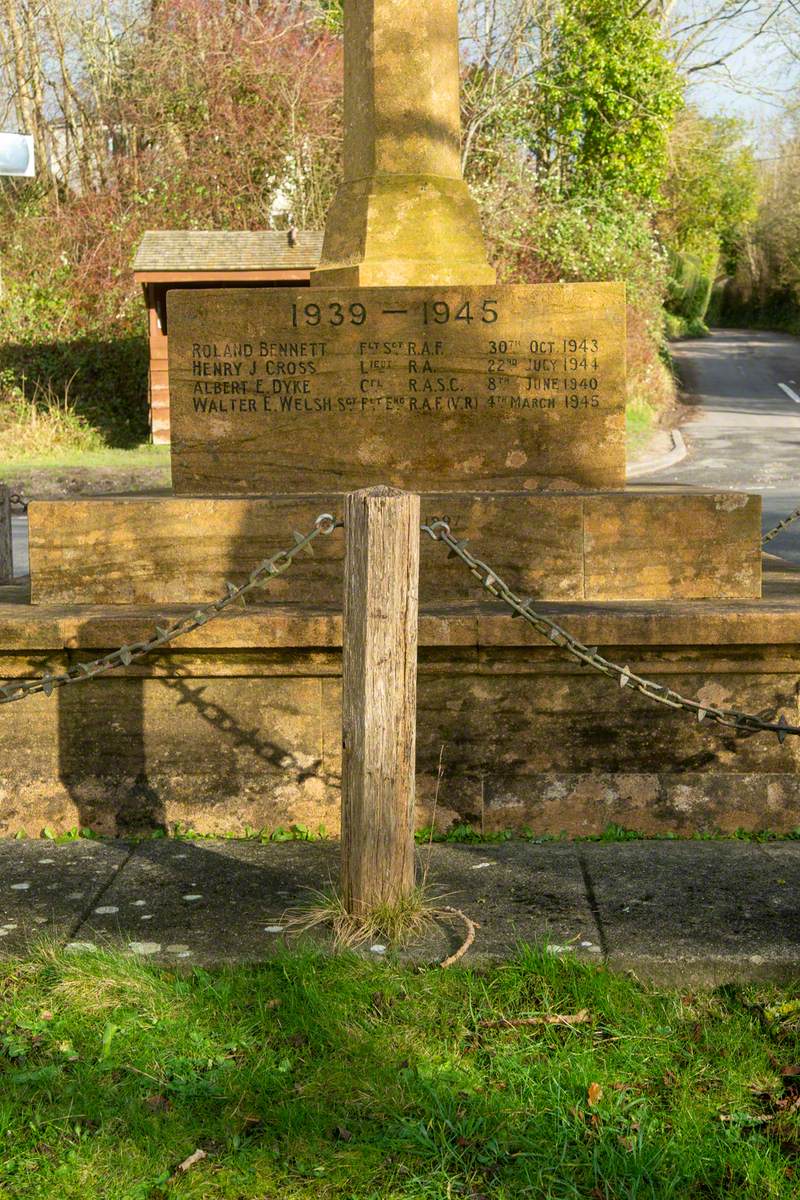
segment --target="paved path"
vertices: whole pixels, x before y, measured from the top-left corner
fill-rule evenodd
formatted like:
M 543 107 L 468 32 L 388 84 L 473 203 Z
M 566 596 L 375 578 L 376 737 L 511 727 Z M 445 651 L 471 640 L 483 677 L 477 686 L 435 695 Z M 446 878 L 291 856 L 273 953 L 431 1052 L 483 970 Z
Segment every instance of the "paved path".
M 763 495 L 765 531 L 800 504 L 800 339 L 783 334 L 747 331 L 717 331 L 709 338 L 678 342 L 671 348 L 693 412 L 681 428 L 690 450 L 686 459 L 672 467 L 636 480 L 637 486 L 652 483 L 757 491 Z M 771 544 L 770 549 L 788 559 L 800 563 L 800 521 Z
M 641 978 L 682 986 L 761 978 L 800 979 L 800 842 L 785 841 L 762 845 L 732 841 L 635 841 L 616 844 L 580 843 L 473 845 L 435 845 L 431 852 L 428 880 L 432 896 L 464 910 L 481 925 L 466 964 L 511 956 L 519 942 L 544 943 L 554 951 L 636 972 Z M 0 842 L 0 955 L 17 956 L 39 937 L 90 949 L 111 944 L 163 963 L 190 965 L 260 960 L 285 945 L 286 910 L 314 889 L 324 888 L 338 873 L 338 845 L 334 842 L 267 844 L 251 841 L 184 841 L 163 839 L 134 843 L 82 841 L 61 845 L 44 840 Z M 463 928 L 436 924 L 412 957 L 423 962 L 439 962 L 461 942 Z

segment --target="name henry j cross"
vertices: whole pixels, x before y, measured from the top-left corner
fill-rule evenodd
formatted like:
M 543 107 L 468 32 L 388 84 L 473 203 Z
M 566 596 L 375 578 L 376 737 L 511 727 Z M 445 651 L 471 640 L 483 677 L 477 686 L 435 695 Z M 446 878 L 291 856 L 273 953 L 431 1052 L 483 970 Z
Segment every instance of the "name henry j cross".
M 398 0 L 350 0 L 345 6 L 345 113 L 344 178 L 327 220 L 322 260 L 309 289 L 198 290 L 169 293 L 173 487 L 180 494 L 340 492 L 381 482 L 421 491 L 533 491 L 550 488 L 620 488 L 624 483 L 624 289 L 622 284 L 498 285 L 487 258 L 476 207 L 461 174 L 457 0 L 428 0 L 421 6 Z

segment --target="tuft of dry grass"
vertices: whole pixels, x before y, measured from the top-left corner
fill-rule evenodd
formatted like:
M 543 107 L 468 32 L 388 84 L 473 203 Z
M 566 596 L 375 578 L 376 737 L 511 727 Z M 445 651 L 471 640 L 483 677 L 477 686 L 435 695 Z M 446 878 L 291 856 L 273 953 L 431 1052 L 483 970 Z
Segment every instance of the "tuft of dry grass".
M 105 445 L 100 433 L 87 422 L 75 409 L 70 398 L 70 379 L 60 395 L 50 384 L 35 380 L 29 392 L 23 379 L 22 387 L 9 386 L 7 380 L 0 378 L 0 450 L 6 456 L 13 455 L 15 459 L 37 458 L 67 452 L 97 451 Z
M 52 997 L 64 1007 L 89 1016 L 99 1016 L 123 1006 L 136 1008 L 143 1016 L 160 1017 L 163 997 L 158 981 L 146 965 L 133 958 L 120 954 L 96 953 L 66 954 L 54 946 L 40 945 L 35 952 L 34 961 L 40 966 L 49 964 L 58 966 L 58 978 L 52 985 Z
M 443 911 L 438 905 L 443 897 L 430 897 L 425 886 L 420 886 L 396 904 L 382 903 L 369 910 L 354 914 L 347 911 L 341 894 L 336 890 L 312 893 L 309 901 L 288 915 L 287 931 L 299 934 L 326 929 L 330 930 L 336 948 L 356 948 L 383 938 L 392 946 L 403 946 L 419 937 L 428 924 L 440 917 Z

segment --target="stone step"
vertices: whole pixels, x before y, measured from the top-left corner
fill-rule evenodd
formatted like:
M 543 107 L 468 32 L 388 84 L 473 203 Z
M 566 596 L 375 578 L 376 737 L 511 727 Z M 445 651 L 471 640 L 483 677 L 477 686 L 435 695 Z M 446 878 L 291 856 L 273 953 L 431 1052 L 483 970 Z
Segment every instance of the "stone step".
M 469 540 L 472 552 L 490 564 L 519 593 L 536 599 L 572 601 L 745 600 L 761 596 L 760 497 L 736 493 L 635 492 L 445 493 L 423 495 L 423 519 L 447 515 L 454 533 Z M 32 604 L 164 604 L 208 602 L 224 592 L 226 579 L 240 584 L 258 562 L 292 543 L 292 530 L 308 531 L 319 512 L 343 513 L 341 493 L 243 499 L 163 497 L 95 498 L 30 502 L 29 515 Z M 293 570 L 272 582 L 264 600 L 340 606 L 344 540 L 338 532 L 315 542 L 313 559 L 302 556 Z M 481 598 L 481 588 L 460 561 L 448 559 L 442 547 L 423 536 L 420 591 L 421 603 L 470 603 Z
M 0 836 L 86 826 L 111 835 L 177 823 L 217 834 L 292 825 L 337 827 L 341 762 L 341 621 L 339 612 L 293 606 L 234 610 L 143 660 L 88 681 L 0 707 Z M 599 833 L 609 822 L 653 832 L 748 828 L 792 829 L 797 825 L 800 749 L 798 738 L 735 734 L 653 702 L 578 664 L 524 623 L 487 604 L 426 608 L 420 619 L 417 781 L 420 825 L 430 821 L 436 796 L 437 820 L 482 822 L 486 830 L 528 826 L 541 833 Z M 797 723 L 800 625 L 795 572 L 785 573 L 795 580 L 795 595 L 732 603 L 543 604 L 539 607 L 577 637 L 640 674 L 700 700 Z M 159 623 L 188 611 L 184 607 L 46 607 L 1 605 L 0 610 L 0 679 L 25 679 L 60 670 L 147 637 Z

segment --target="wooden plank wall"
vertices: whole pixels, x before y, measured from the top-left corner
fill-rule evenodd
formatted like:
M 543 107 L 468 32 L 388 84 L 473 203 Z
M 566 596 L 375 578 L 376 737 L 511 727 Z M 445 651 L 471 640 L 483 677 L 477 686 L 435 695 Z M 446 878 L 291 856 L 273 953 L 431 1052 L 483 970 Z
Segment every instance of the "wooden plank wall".
M 151 435 L 154 444 L 170 444 L 170 420 L 168 358 L 168 338 L 160 327 L 158 312 L 156 306 L 157 291 L 164 291 L 153 284 L 147 284 L 147 298 L 149 321 L 149 341 L 150 349 L 149 372 L 149 398 Z M 162 298 L 161 308 L 164 302 Z

